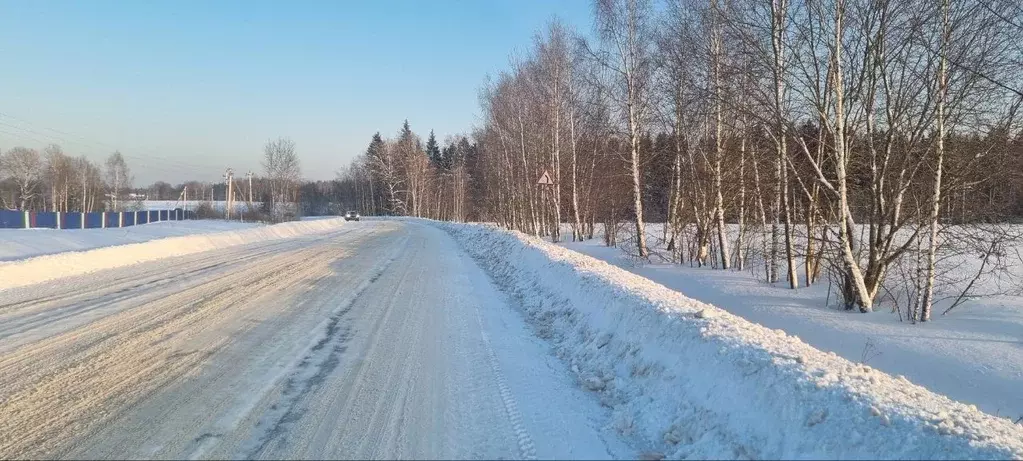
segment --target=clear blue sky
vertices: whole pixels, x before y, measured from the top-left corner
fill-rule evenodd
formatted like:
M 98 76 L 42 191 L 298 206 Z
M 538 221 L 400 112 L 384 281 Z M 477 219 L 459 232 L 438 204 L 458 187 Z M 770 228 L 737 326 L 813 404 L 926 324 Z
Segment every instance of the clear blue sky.
M 67 153 L 101 159 L 116 148 L 127 156 L 138 186 L 160 179 L 176 183 L 188 179 L 215 180 L 227 168 L 258 171 L 262 145 L 269 137 L 288 136 L 296 141 L 305 178 L 326 180 L 364 148 L 375 131 L 393 135 L 405 118 L 424 138 L 432 128 L 439 137 L 467 132 L 478 118 L 477 91 L 487 75 L 506 69 L 510 53 L 528 48 L 535 32 L 554 16 L 586 33 L 591 27 L 591 0 L 305 1 L 88 1 L 0 0 L 0 149 L 21 145 L 38 148 L 51 141 L 61 144 Z

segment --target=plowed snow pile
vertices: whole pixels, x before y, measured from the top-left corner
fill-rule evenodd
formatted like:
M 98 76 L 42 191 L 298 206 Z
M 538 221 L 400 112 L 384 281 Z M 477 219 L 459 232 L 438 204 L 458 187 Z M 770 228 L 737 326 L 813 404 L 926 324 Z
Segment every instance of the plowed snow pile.
M 232 246 L 314 234 L 335 230 L 345 224 L 341 218 L 294 222 L 236 230 L 166 238 L 139 243 L 112 246 L 84 251 L 58 253 L 21 260 L 0 262 L 0 290 L 25 286 L 71 276 L 81 275 L 107 269 L 122 267 L 169 257 L 180 256 Z
M 85 251 L 105 247 L 145 242 L 158 239 L 246 229 L 265 226 L 257 223 L 241 223 L 237 221 L 209 220 L 182 220 L 180 221 L 164 221 L 120 228 L 66 229 L 62 230 L 50 229 L 0 229 L 0 262 L 19 260 L 46 255 L 74 251 Z
M 985 413 L 907 381 L 813 348 L 786 333 L 760 326 L 711 305 L 692 300 L 668 288 L 595 259 L 537 239 L 487 226 L 437 223 L 455 237 L 501 287 L 518 300 L 538 335 L 549 341 L 578 378 L 582 386 L 598 394 L 602 402 L 612 409 L 612 423 L 622 434 L 637 437 L 671 458 L 747 458 L 770 459 L 859 458 L 990 459 L 1023 458 L 1023 426 Z

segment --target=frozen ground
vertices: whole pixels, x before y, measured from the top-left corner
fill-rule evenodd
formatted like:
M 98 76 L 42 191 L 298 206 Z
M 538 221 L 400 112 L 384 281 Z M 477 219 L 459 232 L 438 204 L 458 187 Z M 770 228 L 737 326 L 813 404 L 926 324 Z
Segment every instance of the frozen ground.
M 8 261 L 64 252 L 90 250 L 96 248 L 142 242 L 163 238 L 251 228 L 261 225 L 217 220 L 187 220 L 185 221 L 167 221 L 114 229 L 76 229 L 66 230 L 44 229 L 0 229 L 0 261 Z
M 784 284 L 768 285 L 747 272 L 725 271 L 684 265 L 643 263 L 627 255 L 627 250 L 605 247 L 599 238 L 576 243 L 566 242 L 563 246 L 612 264 L 666 286 L 692 298 L 712 304 L 748 320 L 794 335 L 818 349 L 833 352 L 853 362 L 861 362 L 891 374 L 903 375 L 915 383 L 959 401 L 973 404 L 985 412 L 1015 420 L 1023 415 L 1023 297 L 1003 296 L 968 303 L 943 316 L 937 312 L 932 323 L 914 325 L 900 321 L 897 315 L 883 307 L 871 314 L 852 313 L 825 306 L 828 293 L 827 284 L 791 291 Z M 650 242 L 657 242 L 659 230 L 654 226 Z M 830 294 L 833 305 L 836 294 Z
M 375 221 L 346 224 L 321 219 L 312 223 L 333 223 L 333 229 L 271 240 L 259 240 L 28 285 L 0 290 L 0 458 L 275 458 L 279 459 L 458 458 L 632 458 L 640 455 L 604 425 L 609 411 L 580 387 L 561 361 L 551 355 L 547 344 L 533 336 L 516 309 L 445 232 L 422 224 Z

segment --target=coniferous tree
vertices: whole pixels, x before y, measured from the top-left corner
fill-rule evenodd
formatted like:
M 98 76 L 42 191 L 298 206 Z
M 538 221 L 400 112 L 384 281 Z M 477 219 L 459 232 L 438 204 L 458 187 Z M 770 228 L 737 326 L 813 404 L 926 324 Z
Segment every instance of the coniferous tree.
M 382 138 L 380 132 L 376 132 L 373 136 L 370 144 L 366 152 L 368 156 L 372 157 L 378 154 L 384 147 L 384 143 Z
M 368 167 L 366 171 L 367 175 L 368 203 L 370 214 L 376 214 L 382 211 L 379 206 L 386 202 L 381 196 L 378 201 L 378 194 L 382 193 L 384 189 L 376 187 L 376 183 L 379 179 L 373 170 L 376 163 L 384 153 L 386 147 L 379 131 L 373 135 L 371 142 L 366 151 L 367 165 Z
M 427 141 L 425 150 L 432 166 L 439 169 L 444 169 L 444 160 L 439 146 L 436 140 L 434 131 L 431 130 Z
M 444 170 L 450 170 L 456 166 L 456 161 L 458 154 L 456 145 L 453 143 L 449 143 L 441 150 L 439 165 Z

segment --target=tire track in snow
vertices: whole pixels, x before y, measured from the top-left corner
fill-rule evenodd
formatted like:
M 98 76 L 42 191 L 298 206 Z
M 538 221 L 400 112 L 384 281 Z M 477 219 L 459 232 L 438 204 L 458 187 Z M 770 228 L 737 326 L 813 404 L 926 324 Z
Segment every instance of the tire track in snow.
M 109 293 L 81 301 L 75 300 L 76 294 L 61 295 L 49 300 L 41 300 L 40 305 L 32 305 L 31 311 L 13 319 L 6 320 L 0 328 L 0 339 L 5 339 L 9 336 L 24 333 L 40 326 L 51 325 L 56 322 L 91 312 L 130 299 L 159 297 L 155 293 L 138 293 L 137 290 L 155 290 L 161 287 L 176 284 L 185 283 L 187 279 L 192 279 L 214 273 L 219 270 L 237 263 L 244 263 L 279 251 L 279 249 L 272 249 L 250 255 L 241 256 L 234 260 L 226 260 L 205 264 L 187 271 L 172 274 L 161 279 L 159 275 L 139 281 L 123 284 L 114 287 L 104 286 L 80 293 L 78 297 L 92 293 Z M 50 306 L 46 304 L 64 304 L 61 306 Z M 36 312 L 45 310 L 45 316 Z M 140 302 L 135 308 L 145 305 Z M 110 288 L 116 290 L 109 295 Z M 195 264 L 193 260 L 186 264 Z M 30 305 L 33 301 L 26 301 Z
M 475 310 L 477 322 L 490 365 L 495 375 L 497 387 L 510 423 L 516 435 L 520 456 L 524 459 L 533 460 L 537 459 L 535 444 L 526 429 L 514 398 L 507 384 L 500 367 L 496 354 L 486 333 L 479 310 L 478 305 Z
M 438 459 L 493 458 L 508 459 L 535 458 L 537 450 L 527 429 L 529 420 L 513 397 L 511 382 L 498 384 L 503 372 L 489 352 L 500 353 L 495 331 L 488 329 L 493 348 L 482 341 L 475 305 L 486 300 L 476 297 L 458 262 L 459 256 L 440 231 L 411 228 L 413 235 L 399 259 L 383 274 L 377 286 L 366 291 L 356 301 L 349 316 L 354 331 L 338 369 L 328 376 L 321 387 L 313 390 L 297 405 L 305 410 L 300 419 L 290 424 L 286 436 L 268 444 L 256 457 L 302 459 L 316 458 L 397 459 L 424 457 Z M 239 457 L 239 451 L 216 449 L 209 452 L 223 458 Z M 273 399 L 264 399 L 255 417 L 264 413 Z M 223 448 L 239 445 L 225 440 Z
M 354 447 L 356 453 L 377 455 L 374 450 L 381 447 L 399 448 L 394 439 L 399 435 L 398 415 L 405 416 L 402 404 L 411 396 L 410 391 L 418 377 L 414 373 L 418 363 L 414 361 L 423 346 L 420 341 L 423 329 L 409 328 L 410 325 L 421 325 L 417 318 L 421 313 L 412 308 L 398 304 L 404 297 L 392 295 L 373 328 L 373 338 L 364 358 L 371 361 L 382 350 L 390 350 L 395 360 L 384 361 L 379 365 L 368 370 L 370 376 L 378 378 L 377 385 L 390 391 L 386 397 L 374 396 L 372 411 L 366 415 L 364 421 L 369 429 L 362 433 Z M 412 293 L 420 293 L 423 281 L 418 268 L 407 267 L 401 273 L 399 286 L 407 286 Z M 415 246 L 403 245 L 406 255 L 419 255 L 426 244 L 420 239 Z M 392 349 L 394 338 L 389 336 L 402 333 L 401 340 L 407 344 L 402 355 L 398 355 L 401 349 Z M 400 451 L 391 456 L 401 457 Z
M 1 290 L 5 297 L 12 297 L 18 299 L 0 304 L 0 310 L 6 311 L 27 307 L 37 309 L 53 303 L 63 303 L 70 299 L 96 294 L 105 295 L 114 289 L 118 291 L 136 289 L 154 280 L 179 278 L 188 274 L 178 270 L 196 264 L 200 264 L 209 261 L 214 261 L 214 266 L 238 262 L 272 253 L 289 246 L 294 246 L 294 241 L 284 240 L 242 247 L 232 247 L 219 251 L 215 250 L 198 254 L 172 257 L 170 261 L 155 261 L 145 262 L 131 268 L 137 275 L 150 277 L 138 279 L 116 280 L 110 285 L 98 285 L 94 283 L 77 283 L 81 281 L 94 281 L 97 274 L 72 276 L 55 282 L 44 282 L 40 284 Z M 40 288 L 48 285 L 64 287 L 64 290 L 59 290 L 48 296 L 40 296 Z M 107 271 L 122 271 L 126 268 L 115 268 Z M 149 270 L 148 267 L 158 267 L 158 271 Z M 144 272 L 138 273 L 139 267 Z M 188 269 L 196 270 L 201 268 Z
M 359 285 L 337 306 L 332 314 L 317 330 L 323 332 L 312 340 L 300 359 L 287 368 L 291 372 L 285 379 L 279 400 L 269 407 L 270 411 L 263 416 L 256 425 L 259 430 L 244 444 L 235 457 L 247 459 L 252 459 L 260 456 L 272 442 L 286 436 L 290 426 L 301 418 L 305 411 L 301 404 L 305 397 L 321 383 L 340 364 L 340 356 L 346 349 L 345 345 L 351 334 L 350 325 L 340 325 L 342 321 L 360 295 L 377 281 L 381 275 L 397 258 L 408 239 L 407 236 L 386 259 L 375 267 L 368 278 Z M 213 441 L 210 442 L 199 446 L 189 455 L 189 459 L 200 457 Z M 332 343 L 334 347 L 326 347 Z
M 401 347 L 395 348 L 395 335 L 411 324 L 403 321 L 414 308 L 409 306 L 404 287 L 423 275 L 416 258 L 422 247 L 409 244 L 410 236 L 406 229 L 404 240 L 396 250 L 395 259 L 401 261 L 379 275 L 383 285 L 381 289 L 370 290 L 354 302 L 360 307 L 357 315 L 350 319 L 358 333 L 348 347 L 353 355 L 343 375 L 331 375 L 330 392 L 318 392 L 308 399 L 320 398 L 309 420 L 304 420 L 303 434 L 285 444 L 272 444 L 263 452 L 263 456 L 289 458 L 307 458 L 330 457 L 332 453 L 342 453 L 355 458 L 403 458 L 383 437 L 392 434 L 389 424 L 392 420 L 379 418 L 387 407 L 391 407 L 400 399 L 394 395 L 403 392 L 406 385 L 418 383 L 417 378 L 395 376 L 403 371 L 402 364 L 408 364 L 408 349 L 419 350 L 414 341 L 405 341 L 411 337 L 401 332 Z M 397 351 L 405 351 L 405 362 L 397 358 Z M 394 390 L 382 396 L 381 390 Z M 366 303 L 366 296 L 376 301 Z
M 251 292 L 253 296 L 226 310 L 247 312 L 215 324 L 205 336 L 229 336 L 231 343 L 203 362 L 200 368 L 170 383 L 166 390 L 149 395 L 123 411 L 93 434 L 81 436 L 75 446 L 60 456 L 79 459 L 125 459 L 144 458 L 183 459 L 203 446 L 202 458 L 226 459 L 236 457 L 236 451 L 250 436 L 257 422 L 275 400 L 283 379 L 304 354 L 310 342 L 348 293 L 370 274 L 373 268 L 393 245 L 393 239 L 381 237 L 383 233 L 372 231 L 369 239 L 340 239 L 335 241 L 313 242 L 315 256 L 305 258 L 308 262 L 323 267 L 290 287 L 277 287 Z M 271 273 L 280 270 L 276 265 L 263 263 L 264 270 Z M 187 347 L 194 348 L 196 343 L 190 341 Z
M 88 276 L 75 276 L 54 284 L 55 290 L 47 290 L 47 285 L 35 285 L 26 289 L 0 290 L 0 299 L 8 302 L 0 306 L 0 351 L 9 351 L 26 343 L 57 335 L 71 328 L 83 327 L 87 324 L 122 312 L 118 306 L 129 305 L 128 310 L 146 307 L 149 303 L 160 302 L 166 294 L 161 290 L 177 285 L 177 292 L 203 285 L 204 281 L 247 263 L 272 258 L 281 253 L 303 248 L 312 243 L 328 241 L 350 234 L 349 238 L 357 238 L 366 232 L 345 229 L 338 232 L 228 248 L 193 255 L 170 258 L 166 261 L 144 263 L 129 269 L 115 269 Z M 53 291 L 59 294 L 40 297 L 41 292 Z
M 208 331 L 256 308 L 248 292 L 234 289 L 240 284 L 258 282 L 257 291 L 289 287 L 326 268 L 331 257 L 316 247 L 280 255 L 270 272 L 265 265 L 255 265 L 222 278 L 164 298 L 141 309 L 129 310 L 59 336 L 0 357 L 0 414 L 10 415 L 0 421 L 0 456 L 48 457 L 72 435 L 83 436 L 130 404 L 202 364 L 208 356 L 225 345 L 229 339 Z M 152 346 L 169 335 L 175 338 L 174 343 Z M 197 354 L 177 354 L 181 349 L 201 348 Z M 86 348 L 81 348 L 83 340 L 93 342 Z
M 49 310 L 52 304 L 67 304 L 71 301 L 79 302 L 91 301 L 97 297 L 109 297 L 112 292 L 120 293 L 141 288 L 153 283 L 179 279 L 201 269 L 214 269 L 218 266 L 236 266 L 244 262 L 274 255 L 283 251 L 301 249 L 311 243 L 329 241 L 342 237 L 353 238 L 366 234 L 367 230 L 343 228 L 338 231 L 227 247 L 150 261 L 140 262 L 135 265 L 108 269 L 88 274 L 72 275 L 61 279 L 20 287 L 0 289 L 0 312 L 6 315 L 21 310 Z M 132 274 L 127 279 L 121 274 Z M 192 267 L 196 265 L 203 265 L 206 267 Z M 104 283 L 96 283 L 98 278 Z M 90 296 L 94 298 L 82 300 Z

